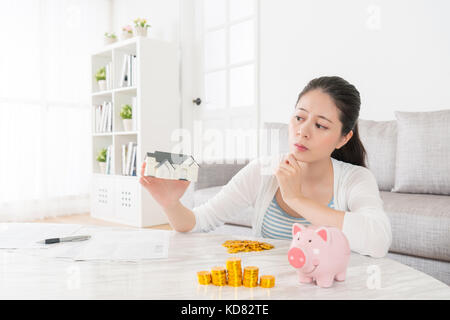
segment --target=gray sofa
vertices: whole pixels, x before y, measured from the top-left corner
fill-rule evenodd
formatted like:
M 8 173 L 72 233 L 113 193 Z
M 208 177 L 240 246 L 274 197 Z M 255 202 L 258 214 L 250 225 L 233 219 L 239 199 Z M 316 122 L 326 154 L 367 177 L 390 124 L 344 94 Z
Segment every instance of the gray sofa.
M 374 174 L 377 180 L 384 208 L 391 221 L 393 241 L 387 256 L 413 268 L 428 274 L 449 285 L 450 281 L 450 171 L 447 164 L 450 158 L 445 156 L 450 153 L 450 132 L 430 132 L 428 127 L 423 125 L 425 121 L 431 128 L 442 115 L 427 113 L 420 114 L 422 118 L 410 120 L 407 113 L 396 113 L 397 120 L 383 121 L 359 120 L 360 136 L 368 155 L 367 159 L 368 167 Z M 181 200 L 188 208 L 193 208 L 207 201 L 220 191 L 221 187 L 227 183 L 250 160 L 239 160 L 232 164 L 200 164 L 199 178 L 197 183 L 192 183 Z M 438 168 L 437 173 L 428 165 L 424 168 L 426 175 L 414 168 L 414 159 L 420 162 L 427 161 L 412 153 L 416 150 L 403 150 L 412 144 L 408 139 L 413 139 L 415 135 L 427 135 L 432 135 L 427 139 L 441 139 L 435 143 L 444 148 L 428 155 Z M 231 221 L 211 232 L 251 236 L 251 224 L 247 214 L 242 214 L 238 220 Z M 278 150 L 272 150 L 268 147 L 269 152 L 288 152 L 287 139 L 287 125 L 280 123 L 265 123 L 263 127 L 267 130 L 276 130 L 279 134 Z M 412 184 L 398 175 L 399 171 L 408 179 L 412 180 Z M 427 189 L 428 183 L 434 190 L 434 195 Z M 449 121 L 444 121 L 439 122 L 448 126 Z M 419 183 L 413 179 L 417 174 Z M 426 181 L 434 176 L 433 181 Z M 412 172 L 405 171 L 405 167 Z M 439 167 L 439 162 L 444 165 Z M 416 185 L 422 185 L 422 189 Z

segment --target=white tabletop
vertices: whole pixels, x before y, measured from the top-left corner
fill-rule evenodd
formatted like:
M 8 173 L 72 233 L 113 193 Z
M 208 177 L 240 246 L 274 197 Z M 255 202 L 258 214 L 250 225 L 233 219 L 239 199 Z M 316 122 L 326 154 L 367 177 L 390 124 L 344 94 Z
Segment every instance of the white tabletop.
M 0 250 L 0 299 L 230 299 L 423 299 L 450 299 L 450 289 L 447 285 L 423 273 L 388 258 L 377 259 L 352 253 L 345 282 L 337 282 L 330 288 L 320 288 L 313 284 L 302 284 L 298 282 L 295 269 L 288 263 L 287 252 L 291 241 L 249 238 L 246 239 L 266 241 L 274 245 L 274 249 L 258 252 L 241 253 L 233 255 L 228 253 L 222 243 L 227 240 L 245 239 L 242 236 L 236 236 L 213 234 L 185 234 L 168 231 L 170 235 L 169 257 L 165 259 L 151 260 L 135 262 L 75 261 L 32 254 L 25 250 Z M 225 266 L 226 259 L 232 256 L 241 256 L 243 266 L 254 265 L 259 267 L 260 275 L 269 274 L 276 276 L 276 284 L 274 288 L 219 287 L 212 285 L 198 285 L 196 271 L 208 270 L 217 265 Z

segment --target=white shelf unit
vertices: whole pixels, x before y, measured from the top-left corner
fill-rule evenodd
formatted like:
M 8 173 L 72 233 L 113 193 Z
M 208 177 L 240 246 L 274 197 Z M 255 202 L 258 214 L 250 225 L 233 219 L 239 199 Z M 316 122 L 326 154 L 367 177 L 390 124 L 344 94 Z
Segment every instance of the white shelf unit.
M 166 215 L 154 199 L 139 183 L 140 168 L 147 152 L 152 152 L 156 150 L 170 152 L 178 141 L 171 141 L 171 135 L 174 130 L 179 128 L 180 118 L 179 108 L 180 104 L 178 64 L 179 53 L 176 45 L 159 40 L 141 37 L 137 37 L 109 45 L 91 55 L 92 95 L 91 93 L 92 115 L 92 177 L 91 216 L 100 219 L 138 227 L 145 227 L 168 223 Z M 112 132 L 106 133 L 100 133 L 95 131 L 95 106 L 105 101 L 112 101 Z M 136 176 L 122 176 L 122 154 L 121 145 L 132 141 L 137 143 Z M 122 71 L 123 58 L 125 54 L 135 54 L 137 59 L 136 76 L 136 86 L 119 88 L 119 81 Z M 136 130 L 125 133 L 120 116 L 121 106 L 126 103 L 130 104 L 133 96 L 137 99 L 136 118 Z M 99 68 L 112 61 L 112 89 L 99 92 L 99 88 L 94 76 Z M 100 150 L 109 146 L 113 146 L 111 174 L 101 174 L 96 158 Z

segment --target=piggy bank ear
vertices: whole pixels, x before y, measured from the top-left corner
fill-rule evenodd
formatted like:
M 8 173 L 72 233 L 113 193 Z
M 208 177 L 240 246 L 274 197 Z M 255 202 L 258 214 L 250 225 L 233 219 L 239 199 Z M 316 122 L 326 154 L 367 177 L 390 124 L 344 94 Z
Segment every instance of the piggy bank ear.
M 299 231 L 300 233 L 301 235 L 305 230 L 304 226 L 303 225 L 298 223 L 294 223 L 292 227 L 292 237 L 294 237 Z
M 328 242 L 329 238 L 329 233 L 328 229 L 324 227 L 321 227 L 315 230 L 315 231 L 320 237 L 321 238 L 326 242 Z

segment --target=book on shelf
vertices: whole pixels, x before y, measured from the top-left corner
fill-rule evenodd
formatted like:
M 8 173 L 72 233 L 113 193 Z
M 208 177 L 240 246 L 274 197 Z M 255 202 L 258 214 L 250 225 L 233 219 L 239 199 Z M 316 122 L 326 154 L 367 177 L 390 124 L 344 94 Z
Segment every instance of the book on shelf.
M 131 164 L 130 168 L 129 175 L 134 176 L 136 164 L 136 160 L 137 146 L 138 145 L 134 144 L 132 149 Z
M 112 88 L 112 62 L 109 62 L 109 63 L 105 65 L 106 83 L 106 90 L 111 90 Z
M 122 145 L 122 175 L 129 176 L 136 176 L 136 168 L 137 148 L 137 144 L 134 142 L 130 142 L 127 144 Z
M 105 101 L 100 105 L 95 105 L 95 110 L 94 114 L 95 120 L 95 132 L 100 133 L 108 132 L 112 132 L 112 102 L 110 101 Z
M 123 59 L 122 70 L 121 76 L 119 84 L 119 87 L 126 87 L 127 85 L 127 66 L 128 62 L 127 55 L 124 55 Z
M 122 67 L 122 71 L 121 76 L 119 80 L 119 87 L 128 87 L 135 86 L 136 84 L 136 64 L 137 62 L 136 55 L 132 54 L 125 54 L 123 58 Z
M 126 164 L 126 157 L 127 149 L 127 145 L 123 144 L 125 145 L 122 145 L 122 163 L 121 161 L 122 165 L 122 175 L 126 175 L 126 169 L 124 165 L 125 162 Z
M 133 68 L 132 69 L 132 85 L 135 86 L 136 86 L 137 82 L 137 59 L 136 55 L 133 55 L 132 64 Z
M 137 130 L 137 98 L 138 97 L 134 96 L 131 99 L 132 115 L 133 131 Z
M 106 163 L 106 167 L 105 174 L 109 174 L 108 175 L 112 173 L 112 162 L 113 146 L 111 145 L 110 144 L 107 148 Z
M 128 59 L 127 66 L 127 85 L 128 87 L 132 86 L 132 80 L 131 82 L 132 76 L 132 57 L 131 55 L 127 55 L 127 61 Z

